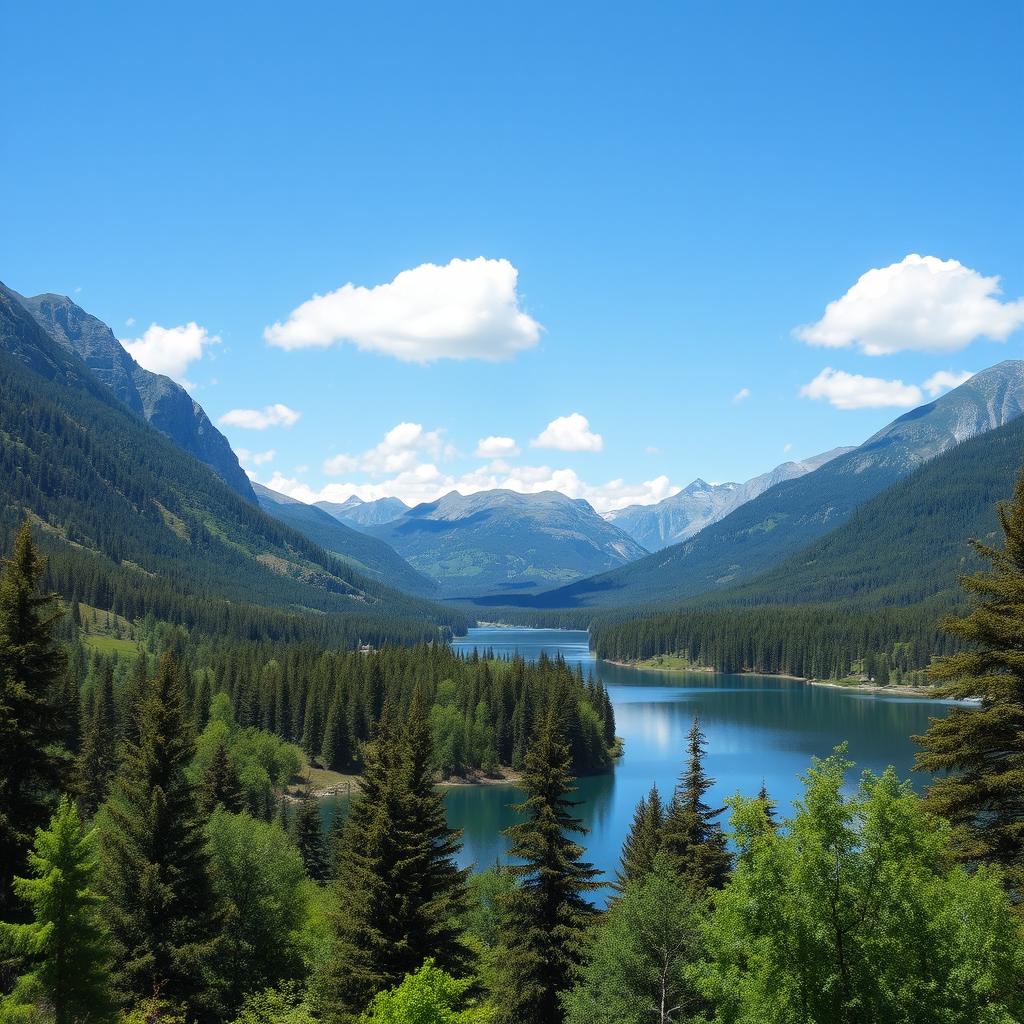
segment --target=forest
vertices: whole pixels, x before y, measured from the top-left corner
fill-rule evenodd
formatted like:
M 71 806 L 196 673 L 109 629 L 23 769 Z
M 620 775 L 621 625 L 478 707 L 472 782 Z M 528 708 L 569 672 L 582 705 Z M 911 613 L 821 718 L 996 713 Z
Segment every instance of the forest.
M 967 580 L 971 609 L 945 627 L 959 646 L 930 669 L 941 694 L 977 700 L 934 722 L 919 742 L 919 768 L 940 774 L 923 799 L 892 771 L 863 774 L 851 792 L 852 765 L 842 747 L 806 767 L 803 798 L 785 813 L 765 790 L 710 807 L 705 738 L 695 718 L 673 793 L 650 792 L 637 807 L 609 900 L 598 900 L 597 871 L 583 856 L 573 794 L 578 774 L 611 768 L 615 718 L 605 689 L 560 662 L 459 658 L 444 644 L 352 650 L 204 638 L 153 619 L 137 624 L 132 655 L 91 652 L 82 633 L 100 617 L 45 591 L 46 565 L 27 522 L 17 534 L 0 578 L 0 1021 L 332 1024 L 738 1022 L 1013 1022 L 1024 1012 L 1024 846 L 1019 727 L 1024 710 L 1024 671 L 1017 655 L 1024 630 L 1024 481 L 1000 515 L 1004 546 L 976 548 L 992 569 Z M 458 868 L 459 834 L 448 828 L 438 779 L 447 773 L 495 770 L 505 764 L 520 772 L 509 864 Z M 345 814 L 336 803 L 329 830 L 310 791 L 285 796 L 289 779 L 313 762 L 360 773 Z

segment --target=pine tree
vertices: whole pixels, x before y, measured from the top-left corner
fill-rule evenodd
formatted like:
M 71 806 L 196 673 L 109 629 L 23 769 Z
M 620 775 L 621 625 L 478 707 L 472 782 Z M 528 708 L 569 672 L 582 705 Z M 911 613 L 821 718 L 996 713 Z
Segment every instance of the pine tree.
M 385 704 L 373 742 L 367 746 L 360 792 L 352 799 L 339 854 L 336 908 L 332 921 L 338 951 L 335 970 L 327 980 L 327 999 L 342 1021 L 355 1019 L 377 991 L 396 985 L 431 957 L 445 970 L 462 971 L 468 955 L 459 940 L 456 918 L 464 905 L 465 873 L 456 868 L 453 859 L 458 849 L 458 835 L 446 827 L 442 798 L 432 783 L 429 723 L 423 694 L 417 690 L 401 727 L 392 708 Z
M 209 816 L 217 806 L 223 806 L 228 812 L 237 813 L 245 809 L 246 799 L 236 768 L 230 756 L 226 745 L 222 740 L 215 749 L 203 777 L 198 797 L 200 809 Z
M 335 695 L 327 715 L 320 757 L 325 767 L 338 771 L 342 770 L 351 763 L 351 749 L 349 740 L 345 710 L 339 693 Z
M 325 882 L 329 876 L 327 853 L 323 833 L 323 826 L 318 802 L 307 792 L 301 801 L 293 822 L 293 839 L 302 859 L 308 877 L 317 882 Z
M 724 833 L 716 820 L 725 808 L 711 809 L 703 797 L 713 786 L 715 781 L 704 773 L 705 742 L 698 719 L 695 715 L 688 738 L 688 764 L 681 777 L 667 811 L 664 828 L 664 847 L 681 875 L 698 889 L 705 887 L 721 888 L 728 879 L 731 863 Z
M 56 594 L 38 594 L 47 563 L 35 547 L 27 520 L 17 535 L 11 559 L 7 561 L 0 579 L 0 919 L 11 920 L 23 917 L 24 909 L 18 906 L 12 887 L 15 874 L 24 874 L 35 829 L 46 824 L 69 758 L 59 745 L 64 737 L 62 712 L 56 703 L 67 659 L 54 633 L 63 614 Z
M 771 798 L 767 789 L 766 783 L 763 780 L 759 790 L 757 798 L 763 809 L 766 822 L 769 828 L 776 831 L 778 827 L 776 814 L 777 802 Z
M 33 909 L 34 921 L 28 924 L 0 925 L 0 945 L 31 960 L 31 969 L 19 979 L 8 1005 L 51 1007 L 54 1024 L 110 1020 L 115 1012 L 107 981 L 110 961 L 109 941 L 102 922 L 101 897 L 94 891 L 95 863 L 93 833 L 84 833 L 74 804 L 64 796 L 47 830 L 37 830 L 33 852 L 29 858 L 33 878 L 16 878 L 16 893 Z
M 662 848 L 665 812 L 657 786 L 653 785 L 648 795 L 640 800 L 635 811 L 631 828 L 623 844 L 620 866 L 616 876 L 615 889 L 621 894 L 629 883 L 642 881 L 653 868 L 655 859 Z
M 210 882 L 202 817 L 185 771 L 195 750 L 176 661 L 169 653 L 162 659 L 156 678 L 148 684 L 135 727 L 139 739 L 124 744 L 120 768 L 110 797 L 101 814 L 101 882 L 108 901 L 108 917 L 115 945 L 115 983 L 126 997 L 147 998 L 158 992 L 160 997 L 182 1007 L 189 1019 L 207 1017 L 216 1007 L 217 980 L 210 973 L 219 943 L 220 913 Z
M 571 767 L 571 751 L 555 709 L 545 715 L 536 736 L 526 752 L 522 785 L 528 798 L 514 809 L 527 818 L 504 830 L 512 845 L 510 855 L 523 863 L 507 868 L 521 882 L 503 909 L 495 1000 L 499 1024 L 533 1021 L 555 1024 L 563 1019 L 558 994 L 568 988 L 584 954 L 586 932 L 596 912 L 584 894 L 601 886 L 593 880 L 597 871 L 582 859 L 583 849 L 571 836 L 587 831 L 571 811 L 577 805 L 567 797 L 575 791 Z
M 93 699 L 91 714 L 84 730 L 82 745 L 75 765 L 76 783 L 75 788 L 79 796 L 79 806 L 85 818 L 91 818 L 106 799 L 110 783 L 117 769 L 117 722 L 114 700 L 112 663 L 108 661 Z
M 981 706 L 951 707 L 943 718 L 932 718 L 926 735 L 914 738 L 921 746 L 914 767 L 937 775 L 928 790 L 928 809 L 958 826 L 958 853 L 967 862 L 993 862 L 1005 868 L 1010 886 L 1024 892 L 1024 656 L 1024 484 L 1024 473 L 1020 474 L 1012 499 L 997 509 L 1004 538 L 1002 548 L 972 540 L 976 552 L 990 563 L 988 570 L 960 578 L 962 587 L 975 599 L 970 613 L 943 623 L 946 630 L 968 648 L 938 661 L 930 673 L 941 685 L 935 696 L 963 699 L 976 698 Z

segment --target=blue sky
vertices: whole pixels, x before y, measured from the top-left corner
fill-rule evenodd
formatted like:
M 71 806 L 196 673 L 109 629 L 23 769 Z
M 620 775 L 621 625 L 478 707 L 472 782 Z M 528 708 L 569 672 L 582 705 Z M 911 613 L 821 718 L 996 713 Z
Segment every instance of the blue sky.
M 744 479 L 787 459 L 858 441 L 963 373 L 1024 353 L 1023 73 L 1024 8 L 1018 3 L 725 4 L 599 4 L 7 5 L 0 82 L 8 114 L 0 150 L 4 203 L 0 279 L 22 293 L 65 292 L 112 326 L 140 360 L 183 378 L 260 478 L 302 496 L 397 493 L 411 501 L 454 486 L 559 486 L 605 507 L 658 497 L 694 478 Z M 334 298 L 294 313 L 316 294 Z

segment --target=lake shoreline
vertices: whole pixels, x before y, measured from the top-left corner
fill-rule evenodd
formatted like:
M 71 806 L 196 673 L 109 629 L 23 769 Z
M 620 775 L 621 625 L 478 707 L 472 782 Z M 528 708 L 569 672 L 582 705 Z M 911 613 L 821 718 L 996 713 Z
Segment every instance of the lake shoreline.
M 810 685 L 876 695 L 897 695 L 930 698 L 934 696 L 933 692 L 926 688 L 907 685 L 882 686 L 872 683 L 845 683 L 838 681 L 813 679 L 784 673 L 757 672 L 744 670 L 734 673 L 724 673 L 707 666 L 668 667 L 637 662 L 629 662 L 610 659 L 597 659 L 609 664 L 638 671 L 660 674 L 681 675 L 689 673 L 713 675 L 755 675 L 792 681 Z

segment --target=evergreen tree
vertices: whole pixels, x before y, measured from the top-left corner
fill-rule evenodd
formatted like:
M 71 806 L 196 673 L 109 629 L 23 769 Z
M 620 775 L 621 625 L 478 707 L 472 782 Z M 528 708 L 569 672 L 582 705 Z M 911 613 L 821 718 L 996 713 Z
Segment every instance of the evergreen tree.
M 101 883 L 108 900 L 108 916 L 115 944 L 116 984 L 125 997 L 146 998 L 155 994 L 181 1007 L 189 1019 L 208 1017 L 216 1007 L 217 981 L 210 972 L 219 945 L 220 913 L 210 881 L 202 817 L 186 773 L 194 746 L 177 665 L 170 653 L 163 657 L 156 677 L 148 686 L 135 725 L 138 741 L 126 741 L 111 797 L 101 813 Z
M 976 698 L 981 706 L 951 707 L 943 718 L 932 718 L 926 735 L 914 738 L 920 745 L 915 767 L 938 775 L 928 789 L 929 808 L 958 826 L 958 853 L 967 862 L 992 862 L 1004 867 L 1009 884 L 1024 892 L 1024 656 L 1024 486 L 1024 472 L 1018 479 L 1012 500 L 998 507 L 998 517 L 1004 536 L 1002 548 L 972 540 L 975 551 L 990 563 L 990 569 L 961 579 L 962 586 L 975 600 L 970 613 L 945 623 L 945 629 L 968 648 L 941 660 L 932 668 L 932 678 L 943 684 L 935 695 L 947 698 Z
M 80 752 L 76 762 L 76 790 L 79 796 L 79 806 L 85 818 L 91 818 L 106 799 L 110 783 L 117 769 L 117 724 L 113 685 L 113 664 L 108 661 L 93 699 L 92 710 L 85 728 Z
M 655 859 L 663 846 L 664 809 L 657 785 L 652 785 L 649 794 L 640 800 L 635 810 L 631 828 L 623 844 L 619 869 L 616 875 L 615 889 L 621 894 L 628 884 L 640 881 L 653 869 Z
M 326 721 L 320 757 L 325 767 L 338 771 L 342 770 L 351 763 L 351 750 L 345 711 L 340 696 L 336 695 L 330 706 Z
M 457 914 L 463 909 L 466 874 L 455 867 L 454 857 L 458 849 L 458 834 L 447 828 L 442 797 L 433 785 L 429 724 L 422 692 L 417 689 L 401 727 L 392 708 L 385 704 L 373 743 L 368 744 L 360 792 L 352 799 L 339 856 L 336 908 L 332 921 L 337 947 L 336 965 L 326 983 L 330 1010 L 345 1020 L 355 1019 L 377 992 L 397 984 L 432 956 L 440 968 L 457 973 L 463 970 L 468 955 L 458 938 Z
M 664 829 L 664 848 L 675 864 L 678 872 L 698 889 L 706 887 L 721 888 L 728 878 L 731 860 L 722 828 L 716 820 L 724 809 L 711 809 L 703 798 L 715 783 L 704 771 L 705 740 L 695 715 L 688 738 L 688 763 L 678 783 L 666 815 Z
M 63 614 L 56 594 L 38 594 L 47 563 L 36 548 L 27 520 L 16 536 L 13 552 L 0 575 L 0 919 L 12 920 L 23 916 L 23 908 L 17 908 L 12 886 L 15 874 L 24 874 L 35 829 L 46 824 L 69 758 L 59 745 L 64 738 L 63 715 L 56 703 L 67 660 L 54 635 Z
M 244 809 L 246 801 L 238 773 L 229 755 L 226 743 L 222 740 L 215 749 L 203 776 L 199 797 L 201 811 L 210 815 L 216 807 L 221 806 L 229 812 L 237 813 Z
M 7 1005 L 45 1007 L 52 1010 L 54 1024 L 74 1024 L 112 1019 L 115 1010 L 107 982 L 110 957 L 109 941 L 101 919 L 101 899 L 94 890 L 95 862 L 92 833 L 84 833 L 75 806 L 67 797 L 62 798 L 47 830 L 37 829 L 34 851 L 29 858 L 33 878 L 17 878 L 14 885 L 18 895 L 33 909 L 34 922 L 20 925 L 0 924 L 0 946 L 29 958 L 31 969 L 19 979 Z
M 503 908 L 495 999 L 499 1024 L 518 1024 L 527 1020 L 555 1024 L 563 1019 L 558 994 L 568 988 L 582 959 L 586 943 L 586 932 L 596 912 L 584 894 L 601 886 L 593 880 L 597 871 L 582 859 L 583 849 L 571 836 L 585 833 L 584 825 L 570 813 L 576 804 L 567 797 L 575 791 L 571 769 L 571 751 L 555 709 L 548 711 L 526 753 L 522 785 L 528 797 L 515 810 L 527 818 L 504 830 L 512 845 L 511 856 L 524 863 L 510 865 L 508 870 L 520 880 L 519 886 Z
M 293 822 L 293 837 L 295 845 L 299 852 L 308 877 L 317 882 L 326 881 L 329 876 L 329 866 L 323 831 L 323 826 L 318 802 L 307 791 L 300 802 L 298 811 Z

